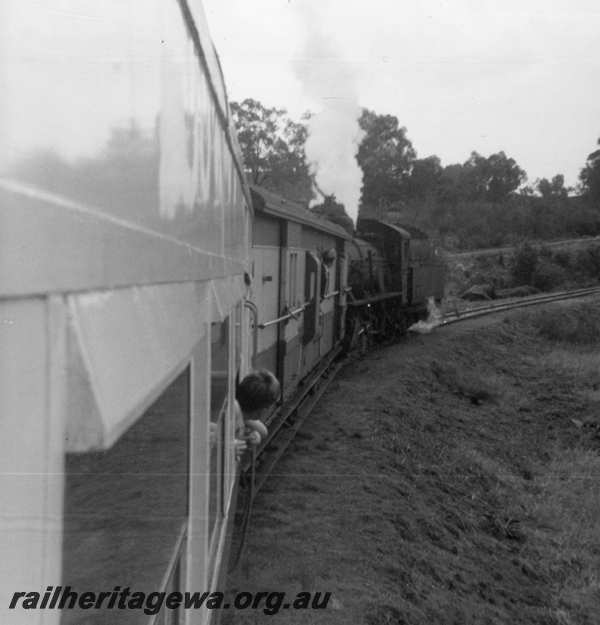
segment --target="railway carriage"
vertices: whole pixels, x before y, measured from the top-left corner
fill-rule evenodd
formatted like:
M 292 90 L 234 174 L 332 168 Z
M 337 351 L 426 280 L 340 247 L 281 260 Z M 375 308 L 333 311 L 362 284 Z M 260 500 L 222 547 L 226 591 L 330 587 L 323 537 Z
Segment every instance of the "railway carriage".
M 277 374 L 281 387 L 281 400 L 264 419 L 269 427 L 269 433 L 258 449 L 256 456 L 246 457 L 241 464 L 244 488 L 240 506 L 248 515 L 255 494 L 265 481 L 276 462 L 281 457 L 326 388 L 328 375 L 340 366 L 337 357 L 342 353 L 346 327 L 346 307 L 349 288 L 347 284 L 347 250 L 351 237 L 343 228 L 317 216 L 302 206 L 260 187 L 252 186 L 251 193 L 254 211 L 251 256 L 251 270 L 249 294 L 245 305 L 251 311 L 249 335 L 249 357 L 253 368 L 266 368 Z
M 150 616 L 142 610 L 8 609 L 14 591 L 43 592 L 49 586 L 97 592 L 129 587 L 143 592 L 216 589 L 225 566 L 227 524 L 232 515 L 235 481 L 233 397 L 235 382 L 250 366 L 246 275 L 251 271 L 249 243 L 252 212 L 219 66 L 199 2 L 190 0 L 128 0 L 44 2 L 9 0 L 2 2 L 0 76 L 3 91 L 0 124 L 0 494 L 0 622 L 46 625 L 96 623 L 205 623 L 211 615 L 204 610 L 162 610 Z
M 259 187 L 251 187 L 254 211 L 252 258 L 254 280 L 252 290 L 257 306 L 256 331 L 258 335 L 253 360 L 254 367 L 264 367 L 276 373 L 282 385 L 283 398 L 290 398 L 297 390 L 298 384 L 339 344 L 344 334 L 344 315 L 346 299 L 346 258 L 345 247 L 350 237 L 344 229 L 311 213 L 302 206 Z
M 254 367 L 265 367 L 276 373 L 282 385 L 283 399 L 293 396 L 299 384 L 343 340 L 346 294 L 346 247 L 351 237 L 339 226 L 316 216 L 302 206 L 259 187 L 251 187 L 254 211 L 252 256 L 253 274 L 253 298 L 257 307 L 257 340 L 253 361 Z

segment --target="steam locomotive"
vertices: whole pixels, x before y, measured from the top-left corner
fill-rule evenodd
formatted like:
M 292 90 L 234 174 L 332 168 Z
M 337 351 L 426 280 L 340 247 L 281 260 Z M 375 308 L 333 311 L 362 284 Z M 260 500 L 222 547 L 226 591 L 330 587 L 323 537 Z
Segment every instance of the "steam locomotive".
M 257 307 L 258 343 L 254 359 L 255 364 L 277 372 L 286 396 L 340 343 L 345 352 L 358 345 L 401 337 L 413 322 L 427 315 L 427 304 L 432 297 L 437 303 L 443 298 L 444 266 L 435 247 L 424 232 L 414 228 L 401 227 L 390 222 L 373 218 L 359 218 L 355 237 L 350 235 L 344 228 L 318 216 L 301 205 L 255 185 L 252 191 L 254 212 L 253 231 L 253 298 Z
M 351 290 L 348 315 L 349 321 L 347 345 L 354 345 L 360 335 L 362 342 L 374 339 L 396 338 L 404 334 L 411 324 L 427 316 L 429 300 L 439 304 L 444 293 L 445 266 L 436 248 L 425 233 L 414 227 L 400 226 L 389 221 L 364 217 L 358 219 L 357 234 L 349 248 L 349 268 L 348 283 Z

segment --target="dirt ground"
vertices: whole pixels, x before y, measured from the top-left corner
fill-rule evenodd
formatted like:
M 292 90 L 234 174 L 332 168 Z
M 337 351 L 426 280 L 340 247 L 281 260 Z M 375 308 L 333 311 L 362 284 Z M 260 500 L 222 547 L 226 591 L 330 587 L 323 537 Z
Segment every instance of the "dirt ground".
M 302 623 L 417 625 L 485 624 L 596 625 L 600 620 L 600 317 L 596 302 L 548 305 L 539 309 L 498 315 L 433 331 L 353 360 L 344 368 L 256 500 L 244 557 L 228 583 L 230 591 L 332 592 L 327 610 L 283 611 L 269 617 L 260 610 L 229 611 L 225 623 Z

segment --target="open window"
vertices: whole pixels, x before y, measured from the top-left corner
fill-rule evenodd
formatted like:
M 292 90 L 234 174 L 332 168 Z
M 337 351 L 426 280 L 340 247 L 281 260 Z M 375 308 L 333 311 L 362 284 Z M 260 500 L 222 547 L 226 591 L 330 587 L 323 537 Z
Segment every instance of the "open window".
M 337 254 L 335 248 L 330 248 L 323 251 L 321 256 L 322 260 L 321 267 L 321 276 L 320 291 L 321 299 L 325 299 L 332 293 L 335 291 L 336 279 L 336 264 Z
M 298 251 L 292 251 L 289 253 L 288 290 L 288 295 L 287 299 L 289 307 L 295 308 L 301 304 L 300 295 L 298 291 Z
M 308 344 L 313 338 L 316 332 L 318 309 L 317 287 L 319 276 L 320 262 L 316 256 L 311 252 L 307 250 L 306 254 L 305 265 L 304 300 L 306 304 L 304 311 L 304 329 L 302 341 L 304 345 Z

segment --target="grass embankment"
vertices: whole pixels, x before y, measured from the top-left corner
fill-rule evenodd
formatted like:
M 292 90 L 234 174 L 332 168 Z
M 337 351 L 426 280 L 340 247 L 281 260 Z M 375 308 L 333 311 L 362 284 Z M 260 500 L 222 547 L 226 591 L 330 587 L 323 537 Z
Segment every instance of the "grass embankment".
M 600 243 L 595 239 L 581 239 L 548 246 L 525 243 L 515 247 L 512 252 L 502 251 L 494 253 L 484 251 L 467 255 L 447 255 L 447 265 L 448 269 L 446 294 L 447 298 L 453 302 L 463 293 L 473 286 L 484 285 L 498 298 L 509 297 L 518 297 L 538 292 L 561 290 L 597 285 L 600 277 Z
M 226 618 L 235 623 L 285 622 L 294 623 L 446 625 L 457 624 L 598 625 L 600 612 L 600 316 L 597 304 L 562 304 L 446 328 L 370 355 L 349 365 L 343 372 L 257 500 L 245 559 L 229 583 L 231 590 L 332 591 L 333 598 L 326 612 L 283 612 L 277 616 L 264 616 L 261 611 L 229 612 Z

